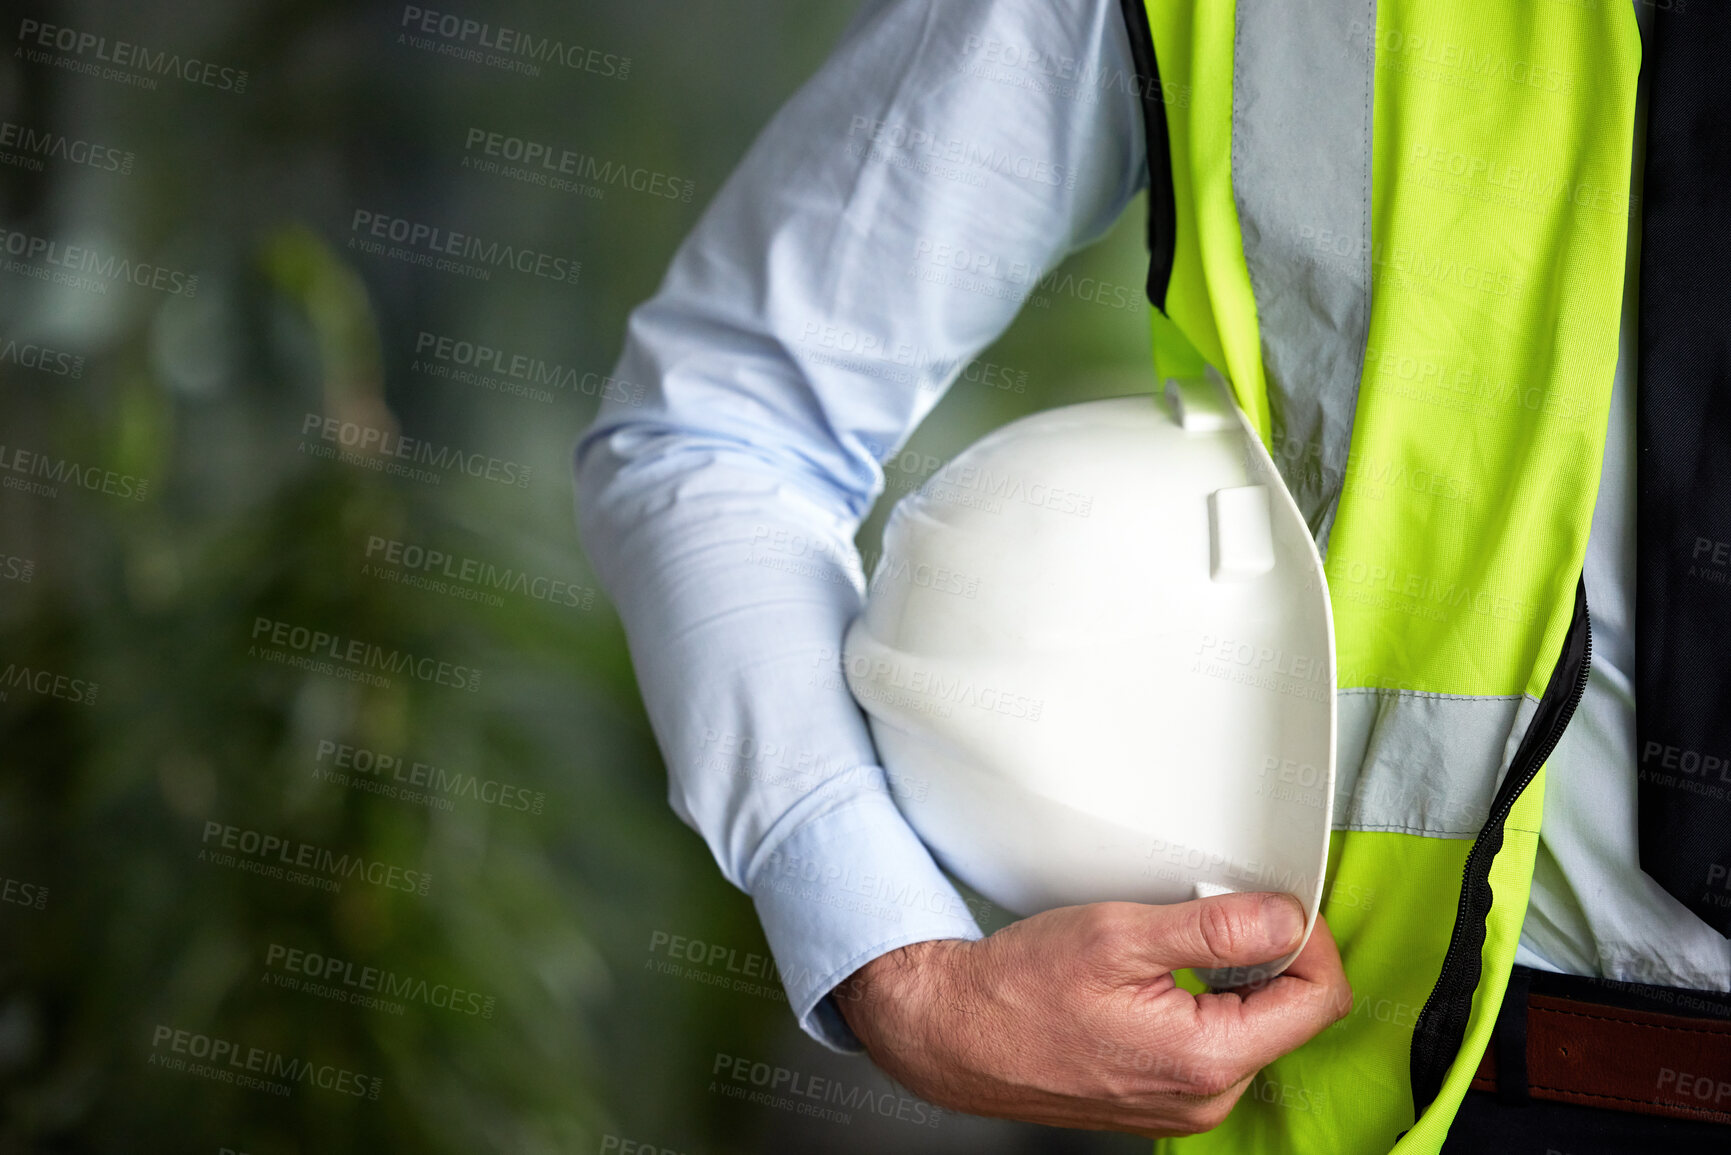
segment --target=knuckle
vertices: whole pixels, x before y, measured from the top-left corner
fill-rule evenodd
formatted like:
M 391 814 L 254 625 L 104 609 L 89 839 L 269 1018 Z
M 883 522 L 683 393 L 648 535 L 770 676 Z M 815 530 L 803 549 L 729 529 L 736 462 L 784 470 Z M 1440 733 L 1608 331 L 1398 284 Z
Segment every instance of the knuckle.
M 1212 1130 L 1224 1123 L 1236 1105 L 1238 1096 L 1233 1094 L 1224 1094 L 1205 1105 L 1199 1114 L 1199 1120 L 1203 1125 L 1203 1130 Z
M 1355 994 L 1349 981 L 1342 975 L 1331 991 L 1329 1001 L 1330 1023 L 1338 1022 L 1348 1017 L 1354 1008 Z
M 1190 1075 L 1188 1091 L 1192 1094 L 1203 1097 L 1211 1101 L 1218 1097 L 1225 1096 L 1244 1078 L 1244 1074 L 1231 1065 L 1217 1060 L 1210 1060 L 1196 1065 Z
M 1235 957 L 1237 948 L 1245 939 L 1246 929 L 1241 919 L 1235 916 L 1231 903 L 1211 902 L 1203 904 L 1199 914 L 1199 925 L 1204 944 L 1211 953 L 1218 957 Z
M 1145 1096 L 1148 1090 L 1148 1079 L 1139 1071 L 1119 1068 L 1093 1071 L 1093 1093 L 1096 1098 L 1112 1104 L 1135 1104 Z
M 1173 1134 L 1177 1137 L 1189 1137 L 1201 1134 L 1213 1129 L 1218 1123 L 1205 1119 L 1198 1109 L 1175 1121 L 1172 1127 Z
M 1201 1134 L 1215 1129 L 1225 1122 L 1236 1104 L 1237 1095 L 1222 1094 L 1203 1102 L 1199 1102 L 1187 1110 L 1179 1124 L 1180 1133 L 1187 1136 Z
M 1077 928 L 1078 944 L 1084 951 L 1105 951 L 1113 949 L 1122 942 L 1127 930 L 1125 915 L 1117 903 L 1096 903 L 1085 907 Z

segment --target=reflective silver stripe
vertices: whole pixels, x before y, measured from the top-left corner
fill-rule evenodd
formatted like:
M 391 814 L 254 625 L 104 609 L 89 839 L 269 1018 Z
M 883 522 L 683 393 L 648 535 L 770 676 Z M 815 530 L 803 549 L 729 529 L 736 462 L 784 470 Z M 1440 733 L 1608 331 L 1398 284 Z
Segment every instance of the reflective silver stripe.
M 1371 287 L 1371 144 L 1376 0 L 1239 0 L 1236 10 L 1232 147 L 1232 181 L 1257 311 L 1274 437 L 1273 454 L 1324 555 L 1344 476 L 1368 331 Z
M 1538 706 L 1534 696 L 1466 696 L 1365 688 L 1344 688 L 1338 694 L 1338 737 L 1334 829 L 1406 832 L 1435 837 L 1475 838 L 1488 816 L 1491 801 Z

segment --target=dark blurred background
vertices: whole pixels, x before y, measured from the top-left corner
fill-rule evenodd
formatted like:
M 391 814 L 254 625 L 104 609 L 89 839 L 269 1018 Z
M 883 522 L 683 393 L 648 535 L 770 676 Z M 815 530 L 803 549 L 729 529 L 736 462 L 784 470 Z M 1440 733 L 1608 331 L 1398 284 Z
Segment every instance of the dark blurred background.
M 619 627 L 576 543 L 567 455 L 610 382 L 628 310 L 653 292 L 673 251 L 764 122 L 828 52 L 852 6 L 773 1 L 418 5 L 324 0 L 12 0 L 0 29 L 0 476 L 0 1152 L 935 1152 L 1136 1151 L 1145 1143 L 935 1114 L 860 1060 L 830 1055 L 796 1030 L 747 898 L 723 882 L 701 841 L 673 816 Z M 983 432 L 1037 408 L 1144 388 L 1144 312 L 1060 292 L 1036 297 L 1012 331 L 968 371 L 888 472 L 888 493 L 859 539 L 870 551 L 887 505 Z M 753 1063 L 846 1086 L 846 1118 L 820 1118 L 738 1098 Z M 1070 262 L 1077 272 L 1136 287 L 1146 265 L 1135 208 L 1107 241 Z M 535 144 L 578 157 L 566 187 L 518 178 L 508 153 Z M 512 51 L 483 49 L 441 16 L 529 34 Z

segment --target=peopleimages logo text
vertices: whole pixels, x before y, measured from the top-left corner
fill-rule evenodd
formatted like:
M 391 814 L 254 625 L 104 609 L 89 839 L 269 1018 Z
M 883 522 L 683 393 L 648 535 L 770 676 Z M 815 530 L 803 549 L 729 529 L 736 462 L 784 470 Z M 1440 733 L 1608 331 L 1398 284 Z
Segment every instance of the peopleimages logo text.
M 386 999 L 410 1001 L 475 1017 L 492 1019 L 497 998 L 444 983 L 431 983 L 426 979 L 400 975 L 388 969 L 362 965 L 339 958 L 271 942 L 266 951 L 265 967 L 321 983 L 346 988 L 346 997 L 341 1000 L 361 1005 Z M 365 996 L 379 996 L 369 1000 Z
M 454 664 L 353 638 L 345 639 L 335 634 L 261 616 L 256 618 L 251 634 L 255 651 L 261 646 L 275 647 L 314 659 L 326 659 L 364 670 L 376 670 L 383 674 L 406 675 L 428 683 L 474 692 L 479 689 L 481 672 L 478 668 Z
M 201 858 L 209 858 L 211 849 L 236 852 L 280 869 L 314 871 L 340 881 L 356 880 L 387 889 L 425 896 L 429 893 L 432 873 L 404 868 L 365 857 L 212 820 L 205 822 L 201 841 L 206 850 L 201 852 Z M 230 865 L 219 860 L 217 865 Z
M 60 351 L 38 344 L 7 339 L 0 346 L 0 364 L 11 364 L 56 376 L 81 378 L 84 367 L 84 357 Z
M 555 145 L 471 126 L 465 140 L 465 152 L 514 163 L 534 172 L 592 182 L 599 186 L 611 185 L 654 197 L 690 203 L 695 190 L 695 182 L 641 166 L 631 166 Z
M 516 246 L 384 213 L 357 208 L 351 219 L 351 234 L 357 237 L 388 241 L 432 256 L 455 258 L 485 267 L 507 268 L 543 279 L 571 284 L 578 283 L 582 262 L 525 247 Z
M 142 501 L 147 495 L 150 487 L 147 479 L 101 467 L 84 465 L 68 459 L 55 457 L 36 451 L 0 444 L 0 475 L 8 475 L 0 483 L 6 488 L 28 488 L 45 496 L 57 496 L 59 485 L 65 484 L 111 496 Z
M 504 809 L 537 814 L 542 813 L 546 794 L 460 771 L 452 771 L 433 764 L 367 748 L 321 739 L 316 746 L 315 774 L 322 776 L 337 774 L 354 781 L 384 782 L 422 788 L 446 797 L 465 798 Z
M 551 604 L 584 609 L 592 607 L 595 590 L 566 580 L 549 578 L 508 567 L 502 568 L 487 562 L 398 540 L 371 535 L 364 554 L 372 567 L 386 562 L 391 566 L 456 583 L 512 593 Z M 367 568 L 362 572 L 371 576 Z
M 130 174 L 136 161 L 133 152 L 73 137 L 47 129 L 40 129 L 7 120 L 0 120 L 0 150 L 12 150 L 27 157 L 53 159 L 102 171 Z
M 500 25 L 495 25 L 456 14 L 413 5 L 405 5 L 399 26 L 407 31 L 438 38 L 451 43 L 488 51 L 529 64 L 549 63 L 608 78 L 626 79 L 632 62 L 630 58 Z
M 191 1071 L 221 1081 L 279 1093 L 276 1087 L 305 1084 L 338 1094 L 373 1100 L 379 1099 L 383 1079 L 328 1064 L 318 1064 L 256 1046 L 245 1046 L 234 1041 L 158 1023 L 153 1030 L 150 1064 L 172 1070 L 186 1069 L 184 1061 L 173 1058 L 182 1055 L 208 1063 L 208 1068 Z
M 302 436 L 316 434 L 319 439 L 339 445 L 345 449 L 461 473 L 505 485 L 527 488 L 532 474 L 532 466 L 407 436 L 394 431 L 308 412 L 303 415 Z M 356 462 L 364 464 L 369 459 L 362 457 Z
M 0 673 L 0 701 L 6 700 L 10 690 L 20 690 L 74 704 L 89 705 L 96 703 L 99 687 L 95 681 L 73 677 L 45 669 L 9 662 Z
M 417 359 L 412 368 L 429 375 L 470 383 L 482 381 L 489 373 L 531 386 L 538 386 L 640 406 L 644 401 L 644 387 L 591 371 L 584 372 L 528 354 L 507 350 L 481 342 L 451 337 L 422 330 L 417 333 L 414 349 Z
M 115 40 L 87 31 L 26 18 L 19 22 L 18 37 L 21 47 L 50 49 L 99 62 L 156 76 L 172 76 L 190 84 L 239 93 L 246 91 L 249 76 L 247 71 L 165 51 L 155 51 L 142 45 L 122 40 Z
M 54 269 L 77 275 L 86 275 L 112 282 L 123 282 L 173 295 L 191 297 L 197 293 L 198 276 L 177 269 L 107 253 L 92 246 L 67 244 L 58 240 L 21 231 L 0 228 L 0 252 L 25 262 L 41 262 L 42 270 L 38 279 L 47 279 L 47 269 Z M 87 288 L 101 285 L 101 281 L 81 283 L 76 287 Z

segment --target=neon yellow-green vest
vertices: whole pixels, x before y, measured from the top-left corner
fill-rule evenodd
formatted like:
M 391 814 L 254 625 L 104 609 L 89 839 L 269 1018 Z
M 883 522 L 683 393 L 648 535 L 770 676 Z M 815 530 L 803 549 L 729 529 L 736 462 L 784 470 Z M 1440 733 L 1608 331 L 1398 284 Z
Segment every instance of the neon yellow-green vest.
M 1161 376 L 1195 374 L 1199 357 L 1222 369 L 1274 455 L 1326 553 L 1340 669 L 1340 778 L 1324 908 L 1356 994 L 1350 1015 L 1259 1075 L 1227 1122 L 1211 1133 L 1160 1144 L 1175 1154 L 1437 1152 L 1491 1034 L 1526 910 L 1544 798 L 1543 762 L 1579 696 L 1588 634 L 1578 586 L 1598 481 L 1618 346 L 1640 37 L 1629 0 L 1236 0 L 1145 0 L 1159 83 L 1149 94 L 1153 230 L 1155 364 Z

